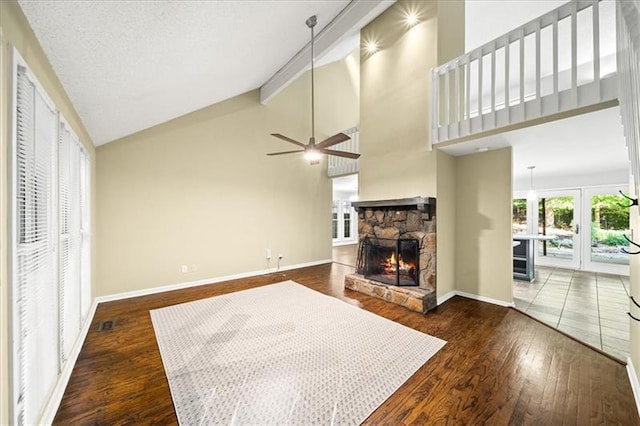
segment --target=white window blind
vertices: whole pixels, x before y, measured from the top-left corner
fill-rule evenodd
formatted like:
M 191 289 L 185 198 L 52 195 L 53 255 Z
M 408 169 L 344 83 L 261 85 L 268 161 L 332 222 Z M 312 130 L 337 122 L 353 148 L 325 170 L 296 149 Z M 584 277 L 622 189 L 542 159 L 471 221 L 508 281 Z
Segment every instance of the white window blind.
M 11 349 L 12 359 L 12 424 L 31 425 L 43 422 L 42 416 L 64 368 L 72 368 L 64 362 L 79 348 L 82 325 L 87 318 L 92 300 L 91 290 L 90 231 L 90 158 L 69 126 L 57 111 L 17 53 L 16 60 L 14 93 L 15 97 L 14 113 L 15 137 L 12 153 L 12 226 L 11 287 L 12 329 Z
M 20 379 L 14 381 L 14 406 L 18 424 L 37 424 L 42 409 L 56 381 L 59 372 L 58 351 L 58 334 L 57 289 L 53 259 L 54 243 L 53 206 L 54 150 L 56 139 L 57 116 L 55 110 L 44 94 L 36 86 L 34 80 L 25 68 L 19 66 L 17 70 L 15 172 L 15 218 L 13 307 L 14 311 L 14 324 L 13 345 L 16 350 L 14 374 Z
M 80 300 L 80 260 L 81 244 L 80 221 L 81 217 L 80 204 L 80 147 L 76 137 L 62 119 L 60 122 L 58 152 L 59 224 L 59 282 L 60 290 L 59 294 L 60 312 L 60 337 L 61 359 L 63 363 L 68 358 L 80 328 L 81 315 Z
M 90 158 L 88 153 L 82 149 L 80 156 L 80 232 L 81 239 L 80 258 L 80 269 L 81 323 L 85 320 L 89 311 L 92 302 L 91 281 L 91 210 L 90 198 L 91 178 Z

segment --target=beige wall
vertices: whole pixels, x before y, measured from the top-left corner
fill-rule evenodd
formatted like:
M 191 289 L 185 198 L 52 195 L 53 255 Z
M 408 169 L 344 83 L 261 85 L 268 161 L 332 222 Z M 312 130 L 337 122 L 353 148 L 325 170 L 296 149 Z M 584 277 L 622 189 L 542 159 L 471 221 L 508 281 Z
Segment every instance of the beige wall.
M 455 250 L 456 288 L 461 291 L 503 301 L 508 303 L 512 303 L 512 252 L 511 215 L 511 147 L 498 150 L 464 156 L 456 158 L 456 245 Z
M 436 157 L 434 152 L 429 150 L 429 132 L 428 121 L 430 94 L 428 69 L 437 65 L 437 2 L 409 2 L 399 1 L 362 30 L 361 43 L 374 40 L 379 44 L 379 51 L 371 56 L 364 49 L 360 59 L 361 67 L 360 111 L 361 117 L 360 145 L 361 149 L 359 184 L 359 196 L 361 200 L 390 199 L 417 196 L 436 196 Z M 420 22 L 410 29 L 403 25 L 403 16 L 406 10 L 415 10 L 421 18 Z
M 8 269 L 9 261 L 7 253 L 8 237 L 8 218 L 6 213 L 9 209 L 8 190 L 8 176 L 10 135 L 11 112 L 9 108 L 11 97 L 9 81 L 12 70 L 12 46 L 16 48 L 49 96 L 77 134 L 88 151 L 94 164 L 95 152 L 91 141 L 74 108 L 40 46 L 20 8 L 14 0 L 1 0 L 0 5 L 0 27 L 2 31 L 2 39 L 0 57 L 0 202 L 1 219 L 0 224 L 0 420 L 0 424 L 9 424 L 8 363 L 8 334 L 10 325 L 8 313 Z M 95 209 L 92 210 L 95 218 Z
M 326 173 L 326 162 L 314 167 L 306 163 L 300 154 L 269 157 L 265 153 L 293 150 L 297 147 L 269 136 L 274 131 L 306 143 L 310 134 L 310 80 L 307 72 L 279 94 L 266 106 L 260 105 L 258 91 L 250 92 L 101 147 L 97 148 L 98 216 L 98 295 L 107 295 L 266 269 L 265 248 L 271 248 L 273 257 L 269 266 L 275 267 L 278 253 L 284 254 L 281 266 L 331 259 L 330 217 L 331 185 Z M 318 140 L 358 124 L 358 103 L 346 60 L 318 68 L 316 75 L 316 131 Z M 181 273 L 181 265 L 188 265 L 189 273 Z
M 437 228 L 437 297 L 441 297 L 456 289 L 455 280 L 455 269 L 456 207 L 456 165 L 457 159 L 441 151 L 437 151 L 438 174 L 437 179 L 437 210 L 436 214 Z
M 361 37 L 362 44 L 374 39 L 379 44 L 379 51 L 371 56 L 363 49 L 360 60 L 361 65 L 360 111 L 361 115 L 361 151 L 359 183 L 359 196 L 362 201 L 420 196 L 433 196 L 437 198 L 437 277 L 437 296 L 442 296 L 455 288 L 454 250 L 455 222 L 455 159 L 444 153 L 429 149 L 430 129 L 429 111 L 431 88 L 429 70 L 442 61 L 446 61 L 464 52 L 464 1 L 435 2 L 399 1 L 362 30 Z M 404 17 L 409 10 L 420 16 L 420 22 L 412 28 L 405 27 Z M 441 21 L 447 25 L 437 25 Z

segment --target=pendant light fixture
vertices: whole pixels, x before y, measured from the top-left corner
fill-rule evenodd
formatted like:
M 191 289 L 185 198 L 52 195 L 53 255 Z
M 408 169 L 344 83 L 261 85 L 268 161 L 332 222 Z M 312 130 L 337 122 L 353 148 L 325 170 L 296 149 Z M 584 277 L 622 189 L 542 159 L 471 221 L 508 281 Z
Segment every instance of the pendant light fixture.
M 530 171 L 530 186 L 529 190 L 527 194 L 527 200 L 531 201 L 535 201 L 537 198 L 537 194 L 534 188 L 533 177 L 533 173 L 536 166 L 528 166 L 528 170 Z

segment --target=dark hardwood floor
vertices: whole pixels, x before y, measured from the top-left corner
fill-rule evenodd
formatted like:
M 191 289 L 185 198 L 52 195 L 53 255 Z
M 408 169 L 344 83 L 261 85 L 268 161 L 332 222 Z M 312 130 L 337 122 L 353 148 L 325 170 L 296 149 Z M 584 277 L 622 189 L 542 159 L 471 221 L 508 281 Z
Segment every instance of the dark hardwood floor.
M 177 422 L 149 314 L 152 309 L 291 279 L 311 288 L 341 299 L 399 323 L 443 339 L 449 342 L 366 420 L 371 424 L 457 424 L 466 425 L 489 424 L 578 425 L 603 424 L 640 425 L 625 366 L 514 310 L 459 297 L 452 298 L 434 311 L 424 315 L 343 288 L 343 276 L 354 269 L 335 263 L 274 274 L 100 304 L 72 375 L 54 424 L 69 425 L 173 424 Z M 99 322 L 115 319 L 115 329 L 98 332 Z
M 350 244 L 348 245 L 338 246 L 334 246 L 332 252 L 332 260 L 337 263 L 347 266 L 355 267 L 357 258 L 357 250 L 358 244 Z

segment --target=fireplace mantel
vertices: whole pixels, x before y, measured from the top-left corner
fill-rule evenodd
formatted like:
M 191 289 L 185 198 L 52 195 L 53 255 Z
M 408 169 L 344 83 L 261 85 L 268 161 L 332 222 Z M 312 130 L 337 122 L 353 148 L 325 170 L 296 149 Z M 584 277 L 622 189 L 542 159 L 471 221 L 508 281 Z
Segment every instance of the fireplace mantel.
M 353 202 L 352 205 L 356 208 L 366 208 L 389 207 L 396 207 L 417 206 L 419 210 L 424 210 L 424 205 L 435 205 L 436 199 L 431 197 L 413 197 L 411 198 L 407 198 L 388 200 L 361 201 Z

